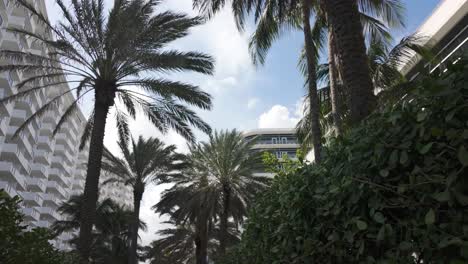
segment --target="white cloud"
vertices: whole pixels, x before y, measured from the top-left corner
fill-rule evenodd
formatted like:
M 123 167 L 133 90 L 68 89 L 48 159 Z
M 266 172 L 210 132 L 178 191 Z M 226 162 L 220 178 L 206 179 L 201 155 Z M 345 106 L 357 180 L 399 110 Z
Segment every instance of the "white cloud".
M 247 103 L 247 108 L 249 109 L 253 109 L 257 106 L 260 101 L 258 98 L 250 98 Z
M 292 111 L 286 107 L 281 105 L 275 105 L 266 112 L 262 113 L 259 118 L 258 125 L 259 128 L 290 128 L 295 126 L 299 120 L 299 117 L 295 115 Z

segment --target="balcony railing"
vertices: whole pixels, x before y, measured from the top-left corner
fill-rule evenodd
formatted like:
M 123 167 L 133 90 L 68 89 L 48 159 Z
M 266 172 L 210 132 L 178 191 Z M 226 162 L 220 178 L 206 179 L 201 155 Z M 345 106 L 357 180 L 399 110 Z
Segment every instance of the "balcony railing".
M 57 206 L 60 206 L 62 202 L 62 200 L 58 199 L 54 194 L 48 193 L 46 193 L 42 195 L 43 197 L 44 203 L 49 202 L 47 203 L 51 203 Z
M 31 189 L 34 188 L 39 191 L 44 192 L 46 191 L 46 184 L 45 186 L 44 180 L 37 178 L 29 177 L 25 177 L 27 183 L 29 188 Z
M 11 183 L 3 181 L 0 181 L 0 189 L 2 189 L 11 197 L 17 196 L 18 195 L 16 191 L 15 185 Z
M 29 217 L 36 221 L 39 221 L 40 219 L 40 213 L 36 210 L 33 208 L 22 208 L 21 210 L 23 214 L 27 217 Z
M 49 216 L 57 220 L 61 219 L 61 217 L 56 211 L 56 210 L 49 207 L 37 207 L 37 210 L 41 213 L 39 214 Z
M 42 164 L 34 163 L 35 164 L 31 164 L 31 174 L 35 175 L 43 179 L 47 179 L 48 175 L 48 168 Z
M 20 195 L 23 200 L 23 202 L 29 203 L 33 203 L 36 206 L 42 206 L 43 200 L 39 193 L 29 192 L 19 192 Z

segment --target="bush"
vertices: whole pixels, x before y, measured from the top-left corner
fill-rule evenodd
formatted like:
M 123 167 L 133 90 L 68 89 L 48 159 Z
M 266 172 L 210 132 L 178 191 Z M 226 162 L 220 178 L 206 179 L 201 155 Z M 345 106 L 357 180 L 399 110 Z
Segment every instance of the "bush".
M 461 61 L 440 78 L 428 77 L 407 91 L 405 97 L 369 117 L 364 123 L 341 138 L 333 141 L 326 149 L 326 157 L 320 166 L 308 165 L 276 177 L 270 190 L 262 195 L 251 210 L 240 245 L 231 251 L 223 263 L 433 263 L 468 263 L 468 69 L 466 62 Z
M 57 251 L 48 241 L 55 237 L 47 229 L 39 228 L 35 228 L 27 232 L 27 227 L 22 225 L 23 219 L 23 215 L 18 212 L 18 205 L 21 200 L 17 197 L 11 198 L 2 190 L 0 190 L 0 263 L 5 264 L 55 264 L 74 263 L 66 258 L 68 254 Z

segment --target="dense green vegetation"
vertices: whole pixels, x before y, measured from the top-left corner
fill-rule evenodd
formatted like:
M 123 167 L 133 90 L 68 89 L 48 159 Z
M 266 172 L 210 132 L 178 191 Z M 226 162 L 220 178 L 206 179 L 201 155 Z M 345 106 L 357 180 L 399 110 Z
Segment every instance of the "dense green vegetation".
M 250 213 L 240 245 L 229 254 L 224 263 L 466 263 L 468 259 L 468 188 L 466 176 L 468 172 L 468 69 L 466 62 L 459 62 L 441 77 L 428 77 L 404 91 L 403 96 L 387 102 L 380 111 L 373 114 L 361 125 L 353 129 L 327 146 L 325 159 L 321 165 L 307 165 L 276 176 L 272 187 L 259 198 Z
M 54 234 L 48 230 L 43 228 L 36 228 L 30 229 L 23 223 L 24 219 L 22 214 L 19 211 L 20 205 L 20 201 L 19 197 L 10 198 L 3 190 L 0 190 L 0 263 L 5 264 L 62 264 L 67 263 L 67 258 L 66 254 L 61 253 L 54 248 L 48 241 L 54 238 Z

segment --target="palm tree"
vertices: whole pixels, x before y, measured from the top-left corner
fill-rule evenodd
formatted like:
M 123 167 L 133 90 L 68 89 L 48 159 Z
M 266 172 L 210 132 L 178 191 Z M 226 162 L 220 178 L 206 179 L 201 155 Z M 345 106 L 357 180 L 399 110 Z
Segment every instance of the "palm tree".
M 163 192 L 161 200 L 151 208 L 161 215 L 169 215 L 176 225 L 183 225 L 190 224 L 194 227 L 195 261 L 196 264 L 208 264 L 208 248 L 210 231 L 213 227 L 214 218 L 218 210 L 220 198 L 218 193 L 213 186 L 209 184 L 207 175 L 199 172 L 198 168 L 189 165 L 183 172 L 175 177 L 168 178 L 168 182 L 174 183 L 173 187 Z
M 228 233 L 228 219 L 232 219 L 235 225 L 242 223 L 246 214 L 248 205 L 252 200 L 255 194 L 263 189 L 267 184 L 270 179 L 255 174 L 259 169 L 261 165 L 261 155 L 251 149 L 256 140 L 247 140 L 239 131 L 233 130 L 231 131 L 216 131 L 210 137 L 209 141 L 201 143 L 192 147 L 190 156 L 191 166 L 197 167 L 199 171 L 207 176 L 210 183 L 221 198 L 219 217 L 220 242 L 218 255 L 223 256 L 226 252 Z
M 129 258 L 127 263 L 136 264 L 137 262 L 138 228 L 138 222 L 141 202 L 146 186 L 151 182 L 165 181 L 166 178 L 172 177 L 186 166 L 183 155 L 175 153 L 176 146 L 172 145 L 166 146 L 163 142 L 156 138 L 152 138 L 144 139 L 141 135 L 136 142 L 132 137 L 131 140 L 131 149 L 128 143 L 121 139 L 119 142 L 119 146 L 123 155 L 123 159 L 116 157 L 107 149 L 104 150 L 104 159 L 102 169 L 115 175 L 104 183 L 122 183 L 120 184 L 131 186 L 133 190 L 133 213 L 130 234 Z
M 236 228 L 242 224 L 246 215 L 247 209 L 257 193 L 267 186 L 270 179 L 253 173 L 261 166 L 261 156 L 251 149 L 255 141 L 245 139 L 240 132 L 230 131 L 215 132 L 208 142 L 203 142 L 190 146 L 190 153 L 187 158 L 189 163 L 188 168 L 175 177 L 169 178 L 167 182 L 171 182 L 175 185 L 163 193 L 160 202 L 152 207 L 160 214 L 167 214 L 176 219 L 178 224 L 183 223 L 192 223 L 195 229 L 196 264 L 207 264 L 209 242 L 209 234 L 219 226 L 219 245 L 216 255 L 222 257 L 229 243 L 229 219 Z
M 398 69 L 399 66 L 411 62 L 412 56 L 416 53 L 422 56 L 425 60 L 430 61 L 432 57 L 429 46 L 422 46 L 418 44 L 424 37 L 415 35 L 411 35 L 401 39 L 397 44 L 390 49 L 387 44 L 383 43 L 378 39 L 371 40 L 367 53 L 368 54 L 371 76 L 374 85 L 380 92 L 378 95 L 379 99 L 393 95 L 394 88 L 404 85 L 407 81 Z M 332 81 L 336 82 L 335 88 L 341 110 L 339 120 L 345 120 L 349 112 L 349 106 L 344 99 L 349 95 L 338 75 L 334 81 L 330 74 L 332 65 L 330 62 L 318 66 L 317 76 L 319 81 L 323 83 L 329 83 L 330 85 L 319 90 L 324 96 L 321 96 L 321 123 L 323 131 L 329 131 L 325 134 L 332 134 L 336 128 L 333 124 L 335 119 L 333 111 L 333 98 L 332 96 L 333 90 L 331 85 Z M 308 146 L 310 126 L 307 122 L 309 118 L 305 117 L 300 120 L 297 126 L 298 134 L 304 144 Z
M 278 38 L 284 29 L 297 29 L 303 31 L 305 44 L 303 53 L 305 59 L 304 70 L 308 80 L 307 85 L 308 103 L 310 110 L 309 120 L 312 137 L 311 136 L 315 160 L 318 164 L 321 160 L 322 136 L 322 132 L 319 123 L 319 103 L 317 91 L 316 68 L 322 43 L 323 33 L 322 29 L 324 20 L 319 15 L 313 28 L 312 29 L 310 20 L 312 10 L 315 14 L 319 9 L 316 1 L 305 0 L 299 1 L 285 1 L 270 0 L 266 1 L 260 1 L 254 6 L 246 9 L 246 13 L 251 9 L 258 10 L 255 14 L 255 20 L 257 24 L 256 30 L 251 39 L 250 46 L 251 53 L 254 63 L 259 63 L 264 64 L 266 55 L 274 40 Z M 244 19 L 238 15 L 237 20 Z M 255 5 L 251 2 L 250 5 Z
M 64 21 L 54 25 L 27 0 L 16 0 L 16 4 L 30 14 L 32 18 L 45 27 L 44 33 L 32 32 L 19 28 L 8 28 L 9 31 L 22 36 L 44 47 L 47 55 L 11 50 L 0 50 L 0 58 L 10 61 L 0 67 L 0 72 L 20 71 L 28 78 L 17 84 L 19 92 L 0 101 L 6 103 L 50 89 L 53 97 L 23 123 L 15 134 L 16 135 L 32 121 L 55 107 L 65 95 L 76 92 L 76 97 L 72 104 L 67 105 L 54 131 L 55 134 L 62 125 L 77 109 L 79 101 L 90 92 L 94 92 L 94 106 L 83 133 L 81 147 L 90 138 L 90 147 L 80 228 L 80 250 L 83 263 L 88 263 L 92 226 L 94 222 L 106 122 L 110 109 L 114 110 L 119 133 L 128 138 L 128 117 L 135 118 L 137 110 L 143 113 L 157 128 L 163 132 L 173 129 L 192 142 L 195 138 L 190 128 L 191 124 L 205 132 L 210 132 L 209 126 L 187 107 L 187 104 L 203 109 L 211 109 L 211 97 L 196 86 L 151 76 L 155 73 L 190 71 L 206 74 L 213 74 L 213 60 L 210 56 L 196 52 L 181 52 L 164 48 L 167 44 L 187 35 L 191 28 L 204 22 L 200 17 L 191 18 L 185 15 L 167 11 L 160 13 L 155 12 L 161 1 L 153 0 L 116 0 L 109 14 L 104 8 L 104 0 L 71 1 L 71 7 L 67 7 L 62 0 L 55 0 L 63 13 Z M 63 84 L 73 85 L 70 89 L 60 90 L 56 86 Z M 123 104 L 115 104 L 116 100 Z
M 196 264 L 196 257 L 195 242 L 197 238 L 197 234 L 195 225 L 190 223 L 180 223 L 175 219 L 172 218 L 164 223 L 172 225 L 172 226 L 168 228 L 160 230 L 157 233 L 161 238 L 152 242 L 150 247 L 147 248 L 146 253 L 147 259 L 151 259 L 150 263 L 166 264 L 177 263 Z M 215 258 L 215 252 L 219 239 L 219 228 L 214 227 L 210 232 L 208 246 L 208 255 L 210 259 Z M 234 244 L 238 242 L 240 236 L 239 231 L 232 222 L 230 222 L 228 232 L 229 235 L 228 240 L 230 244 Z
M 127 263 L 126 260 L 122 262 L 122 258 L 127 258 L 126 249 L 129 238 L 130 225 L 133 213 L 129 210 L 109 199 L 98 202 L 96 212 L 97 219 L 93 234 L 93 240 L 91 248 L 91 258 L 94 263 Z M 58 210 L 58 212 L 65 216 L 65 220 L 56 221 L 51 228 L 58 234 L 65 232 L 73 232 L 78 230 L 80 226 L 79 223 L 83 199 L 82 195 L 78 196 L 73 196 L 66 202 L 62 203 Z M 79 241 L 75 238 L 68 242 L 76 246 Z M 140 228 L 146 229 L 146 224 L 140 220 L 139 223 Z
M 373 17 L 382 17 L 384 21 L 403 21 L 401 12 L 402 7 L 400 1 L 376 1 L 360 0 L 356 1 L 342 0 L 328 0 L 323 2 L 323 7 L 327 16 L 327 20 L 332 31 L 334 43 L 333 48 L 336 52 L 340 68 L 341 78 L 345 86 L 349 89 L 350 119 L 353 124 L 357 123 L 369 115 L 375 106 L 376 102 L 369 64 L 369 61 L 366 55 L 366 49 L 361 20 L 360 9 L 377 15 Z M 393 9 L 389 8 L 392 4 L 396 4 L 397 9 Z

